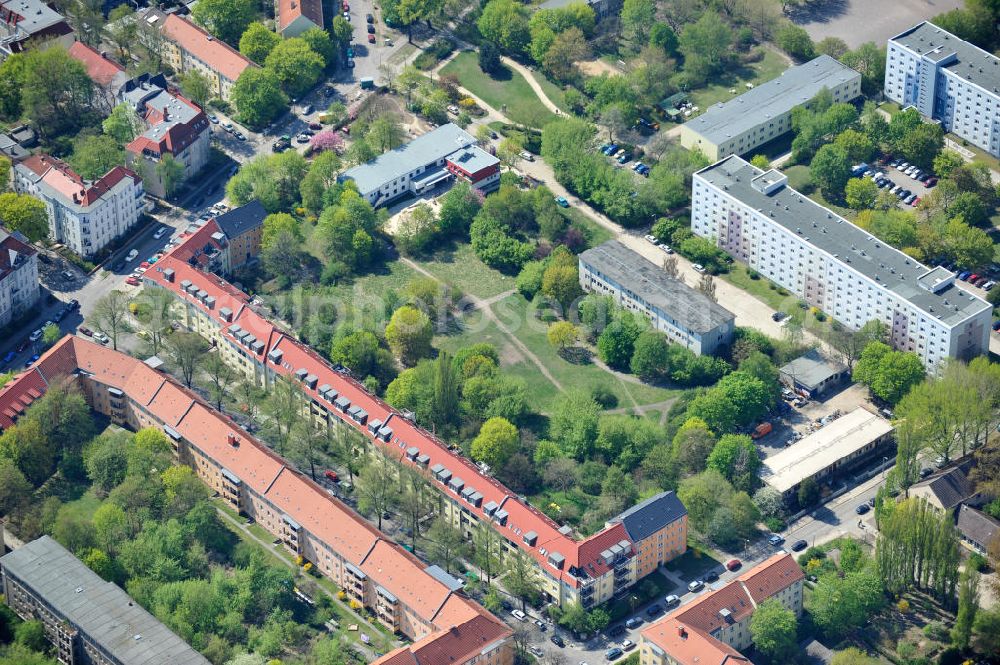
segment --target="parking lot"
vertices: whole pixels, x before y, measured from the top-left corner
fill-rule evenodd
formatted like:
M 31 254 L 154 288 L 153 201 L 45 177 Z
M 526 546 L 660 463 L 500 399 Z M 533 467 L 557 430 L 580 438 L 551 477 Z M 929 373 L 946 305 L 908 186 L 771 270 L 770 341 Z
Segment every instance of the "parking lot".
M 864 176 L 875 180 L 883 191 L 892 191 L 897 187 L 901 190 L 909 191 L 914 198 L 911 203 L 906 203 L 901 198 L 899 206 L 904 209 L 912 209 L 927 195 L 936 183 L 936 179 L 927 184 L 911 176 L 900 170 L 901 166 L 909 166 L 904 162 L 894 161 L 885 164 L 871 165 Z M 931 174 L 924 173 L 920 177 L 925 178 Z

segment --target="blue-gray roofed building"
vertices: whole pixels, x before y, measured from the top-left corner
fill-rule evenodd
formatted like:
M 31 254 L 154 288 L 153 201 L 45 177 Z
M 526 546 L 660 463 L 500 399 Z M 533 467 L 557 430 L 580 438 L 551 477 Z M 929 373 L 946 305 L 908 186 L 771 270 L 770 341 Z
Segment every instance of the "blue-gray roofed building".
M 448 123 L 366 163 L 347 170 L 340 177 L 341 181 L 352 180 L 362 196 L 376 208 L 406 196 L 426 193 L 443 183 L 458 177 L 465 179 L 482 191 L 489 191 L 499 186 L 499 159 L 478 147 L 475 138 L 454 124 Z
M 60 662 L 76 665 L 165 665 L 209 665 L 209 661 L 134 601 L 118 586 L 104 580 L 49 536 L 43 536 L 0 558 L 0 586 L 11 609 L 25 620 L 40 619 Z
M 757 147 L 777 138 L 791 130 L 791 112 L 795 107 L 806 104 L 825 88 L 829 90 L 835 102 L 849 102 L 861 95 L 861 75 L 828 55 L 822 55 L 806 63 L 789 68 L 780 76 L 758 86 L 727 102 L 721 102 L 707 109 L 703 114 L 688 121 L 680 129 L 680 139 L 683 147 L 700 150 L 713 162 L 730 155 L 744 155 Z
M 615 517 L 611 522 L 621 522 L 625 528 L 630 538 L 635 542 L 644 540 L 687 514 L 686 508 L 673 491 L 664 491 L 643 501 Z
M 217 224 L 230 240 L 263 227 L 264 218 L 269 214 L 259 200 L 255 199 L 246 204 L 216 217 Z

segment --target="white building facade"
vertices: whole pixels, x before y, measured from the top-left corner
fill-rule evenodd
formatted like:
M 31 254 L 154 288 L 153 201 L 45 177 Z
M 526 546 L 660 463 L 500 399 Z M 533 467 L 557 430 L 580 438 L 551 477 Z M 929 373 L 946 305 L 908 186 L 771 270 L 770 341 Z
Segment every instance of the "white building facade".
M 692 232 L 715 243 L 719 248 L 853 330 L 874 319 L 888 325 L 891 343 L 896 349 L 915 352 L 930 370 L 946 357 L 968 359 L 988 351 L 991 305 L 956 286 L 954 273 L 941 268 L 927 267 L 787 186 L 787 177 L 774 170 L 763 172 L 735 155 L 695 173 L 692 188 Z
M 925 117 L 939 122 L 945 130 L 953 133 L 995 156 L 1000 156 L 1000 59 L 928 22 L 924 22 L 888 40 L 884 90 L 885 96 L 904 107 L 913 106 Z
M 20 192 L 34 195 L 45 203 L 49 222 L 49 235 L 53 242 L 62 243 L 82 257 L 90 258 L 127 232 L 137 223 L 145 205 L 145 192 L 142 180 L 136 173 L 119 165 L 94 182 L 86 182 L 65 163 L 58 159 L 43 155 L 32 157 L 15 166 L 15 188 Z
M 4 326 L 25 313 L 32 308 L 39 298 L 38 266 L 37 253 L 25 237 L 18 233 L 11 234 L 0 228 L 0 327 Z

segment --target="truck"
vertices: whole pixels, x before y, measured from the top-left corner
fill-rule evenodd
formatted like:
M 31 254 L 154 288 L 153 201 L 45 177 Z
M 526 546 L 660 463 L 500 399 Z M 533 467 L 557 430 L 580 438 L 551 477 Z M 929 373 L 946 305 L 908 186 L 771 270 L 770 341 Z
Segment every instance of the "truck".
M 362 90 L 369 90 L 374 89 L 374 79 L 371 77 L 365 77 L 360 79 L 360 86 Z
M 763 422 L 758 425 L 751 434 L 751 438 L 756 440 L 761 438 L 765 436 L 771 432 L 773 428 L 771 422 Z

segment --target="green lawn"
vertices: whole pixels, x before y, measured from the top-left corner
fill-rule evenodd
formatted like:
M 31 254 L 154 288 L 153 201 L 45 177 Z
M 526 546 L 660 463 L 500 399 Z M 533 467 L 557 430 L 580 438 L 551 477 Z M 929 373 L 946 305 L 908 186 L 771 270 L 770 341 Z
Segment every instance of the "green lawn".
M 376 321 L 385 317 L 385 294 L 390 290 L 400 294 L 410 282 L 421 275 L 400 261 L 390 261 L 376 271 L 325 289 L 325 294 L 329 296 L 342 313 L 352 313 L 356 316 L 373 317 Z M 361 324 L 360 319 L 357 324 Z
M 94 493 L 93 489 L 88 489 L 80 498 L 66 503 L 59 509 L 76 518 L 90 521 L 94 513 L 103 501 Z
M 605 386 L 617 396 L 619 407 L 633 407 L 632 397 L 640 405 L 661 402 L 674 396 L 676 391 L 621 380 L 592 363 L 574 364 L 561 357 L 548 343 L 546 336 L 547 326 L 535 318 L 532 306 L 518 293 L 494 303 L 493 311 L 522 343 L 533 353 L 564 388 L 579 388 L 589 391 L 598 386 Z M 497 346 L 505 372 L 512 376 L 520 377 L 526 384 L 529 403 L 541 412 L 548 412 L 558 391 L 536 365 L 491 321 L 487 320 L 481 312 L 474 312 L 462 319 L 463 327 L 452 334 L 437 337 L 435 341 L 437 347 L 453 352 L 462 347 L 479 342 L 488 342 Z
M 680 575 L 685 579 L 689 581 L 703 576 L 706 572 L 722 563 L 694 544 L 689 541 L 688 550 L 682 556 L 667 563 L 666 567 L 671 571 Z
M 771 288 L 772 284 L 768 279 L 759 276 L 756 280 L 751 279 L 749 271 L 743 264 L 734 263 L 729 273 L 721 274 L 722 278 L 761 300 L 773 309 L 784 311 L 789 305 L 789 297 L 787 290 L 783 296 L 777 291 L 777 287 Z
M 732 99 L 747 91 L 746 84 L 751 83 L 755 86 L 759 85 L 777 77 L 788 68 L 787 62 L 778 54 L 769 48 L 765 48 L 763 59 L 733 72 L 727 72 L 720 76 L 713 78 L 713 84 L 689 92 L 692 103 L 704 111 L 714 104 Z M 730 93 L 731 89 L 735 89 L 735 93 Z
M 464 293 L 481 298 L 489 298 L 514 288 L 514 279 L 486 266 L 476 255 L 470 244 L 461 242 L 452 249 L 440 251 L 432 259 L 419 262 L 422 267 L 440 280 L 456 287 Z
M 535 70 L 534 77 L 548 98 L 565 113 L 570 113 L 570 110 L 564 99 L 564 90 L 559 86 L 551 81 L 542 73 Z
M 491 78 L 479 69 L 477 53 L 466 51 L 459 54 L 441 70 L 441 74 L 455 74 L 462 85 L 496 110 L 502 112 L 514 122 L 540 128 L 556 117 L 540 101 L 523 76 L 516 72 L 505 68 L 505 74 L 503 79 Z
M 582 232 L 587 239 L 589 247 L 593 247 L 601 244 L 613 238 L 614 234 L 610 231 L 593 220 L 578 209 L 573 207 L 568 208 L 560 208 L 560 212 L 569 219 L 571 224 Z

